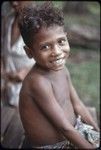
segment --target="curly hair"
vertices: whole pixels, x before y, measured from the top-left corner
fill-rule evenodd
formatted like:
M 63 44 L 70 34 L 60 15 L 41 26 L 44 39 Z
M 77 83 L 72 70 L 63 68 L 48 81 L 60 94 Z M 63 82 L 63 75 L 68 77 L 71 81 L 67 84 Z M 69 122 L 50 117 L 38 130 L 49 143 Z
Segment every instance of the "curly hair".
M 64 26 L 64 19 L 62 11 L 57 8 L 54 7 L 52 3 L 44 3 L 43 5 L 39 6 L 34 6 L 36 7 L 29 6 L 25 7 L 21 10 L 19 12 L 19 18 L 18 23 L 20 31 L 24 41 L 27 46 L 31 46 L 31 45 L 33 41 L 34 36 L 37 34 L 42 27 L 47 27 L 47 28 L 54 25 L 63 26 Z

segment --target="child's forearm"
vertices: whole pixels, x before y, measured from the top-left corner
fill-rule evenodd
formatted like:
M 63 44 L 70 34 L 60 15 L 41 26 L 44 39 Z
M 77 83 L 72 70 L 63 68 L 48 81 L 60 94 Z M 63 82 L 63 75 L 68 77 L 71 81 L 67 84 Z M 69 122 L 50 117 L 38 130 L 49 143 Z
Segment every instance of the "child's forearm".
M 90 149 L 95 148 L 94 145 L 90 144 L 86 139 L 83 139 L 85 138 L 81 135 L 80 134 L 78 131 L 73 128 L 73 129 L 66 131 L 67 130 L 63 131 L 64 136 L 68 139 L 66 140 L 68 140 L 73 143 L 73 144 L 79 148 L 83 148 Z
M 81 117 L 85 123 L 92 125 L 95 129 L 95 130 L 99 131 L 99 128 L 96 122 L 95 122 L 87 108 L 82 104 L 81 103 L 81 107 L 80 105 L 76 110 L 76 113 L 80 115 L 81 115 Z

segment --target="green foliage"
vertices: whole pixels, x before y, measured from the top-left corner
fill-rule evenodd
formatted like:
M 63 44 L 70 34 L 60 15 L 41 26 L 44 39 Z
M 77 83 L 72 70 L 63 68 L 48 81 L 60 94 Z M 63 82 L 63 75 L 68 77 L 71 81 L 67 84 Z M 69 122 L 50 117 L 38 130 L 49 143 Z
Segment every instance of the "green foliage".
M 90 61 L 79 63 L 80 64 L 71 63 L 68 61 L 67 65 L 69 69 L 71 75 L 72 81 L 77 92 L 82 101 L 87 105 L 93 106 L 97 108 L 96 109 L 99 113 L 99 104 L 100 100 L 99 102 L 100 96 L 99 98 L 100 92 L 100 84 L 99 86 L 100 80 L 100 67 L 98 62 L 93 60 L 90 60 Z
M 63 8 L 63 6 L 64 2 L 62 1 L 52 1 L 55 7 L 57 7 L 61 9 Z
M 99 15 L 100 13 L 100 3 L 96 1 L 97 2 L 88 2 L 87 7 L 90 13 L 94 15 Z
M 57 7 L 61 9 L 63 8 L 64 1 L 51 1 L 55 7 Z M 35 1 L 37 5 L 38 3 L 40 5 L 46 2 L 47 1 L 41 1 L 37 0 Z

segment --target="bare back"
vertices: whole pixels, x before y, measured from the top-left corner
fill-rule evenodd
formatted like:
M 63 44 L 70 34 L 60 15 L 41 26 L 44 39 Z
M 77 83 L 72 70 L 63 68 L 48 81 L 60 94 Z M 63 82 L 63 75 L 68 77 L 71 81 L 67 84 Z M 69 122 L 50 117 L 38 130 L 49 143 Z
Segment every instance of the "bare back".
M 72 125 L 74 126 L 76 117 L 75 116 L 73 109 L 72 104 L 70 100 L 69 89 L 69 85 L 68 80 L 66 77 L 65 71 L 63 70 L 58 71 L 50 73 L 46 73 L 46 74 L 39 71 L 36 71 L 36 69 L 33 69 L 29 74 L 24 81 L 20 96 L 20 102 L 19 107 L 20 109 L 21 119 L 27 135 L 29 136 L 29 138 L 35 146 L 36 145 L 53 144 L 64 139 L 64 137 L 59 130 L 58 131 L 55 125 L 47 115 L 41 108 L 41 107 L 42 106 L 37 104 L 36 96 L 33 95 L 36 93 L 33 93 L 32 88 L 31 89 L 32 84 L 37 84 L 36 80 L 40 80 L 40 84 L 39 81 L 37 86 L 40 86 L 42 79 L 41 81 L 41 77 L 45 79 L 46 77 L 46 84 L 44 79 L 44 87 L 42 88 L 46 87 L 46 89 L 48 89 L 48 83 L 50 83 L 52 90 L 53 91 L 47 91 L 48 93 L 49 99 L 51 96 L 51 92 L 52 92 L 56 101 L 62 109 L 65 115 L 65 116 Z M 39 89 L 38 95 L 36 90 L 33 91 L 36 92 L 37 98 L 38 99 L 40 99 L 41 94 L 42 95 L 40 87 L 38 87 Z M 41 101 L 42 105 L 46 105 L 42 103 Z M 55 108 L 55 103 L 53 105 Z M 43 107 L 48 107 L 47 105 Z M 57 105 L 56 108 L 57 110 Z

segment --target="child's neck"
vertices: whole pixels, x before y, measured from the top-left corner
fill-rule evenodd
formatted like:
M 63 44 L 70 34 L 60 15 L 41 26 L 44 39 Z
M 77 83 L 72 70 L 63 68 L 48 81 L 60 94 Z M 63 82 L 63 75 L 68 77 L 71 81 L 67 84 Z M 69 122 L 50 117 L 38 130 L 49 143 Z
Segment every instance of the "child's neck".
M 37 64 L 35 64 L 35 68 L 41 73 L 46 73 L 44 74 L 52 73 L 52 74 L 60 72 L 62 72 L 60 71 L 64 69 L 58 70 L 53 70 L 46 68 L 43 67 Z

